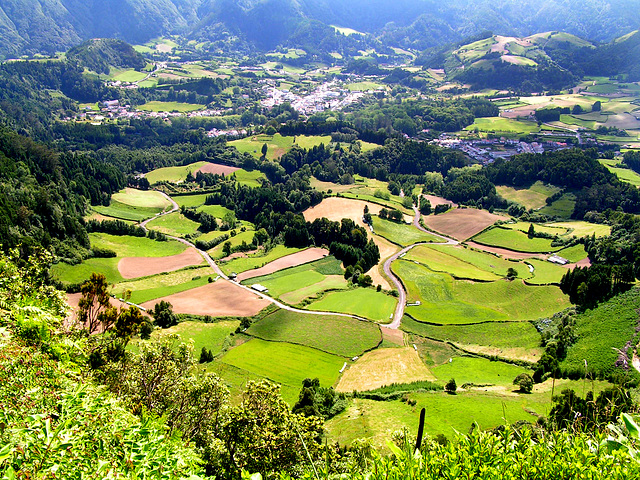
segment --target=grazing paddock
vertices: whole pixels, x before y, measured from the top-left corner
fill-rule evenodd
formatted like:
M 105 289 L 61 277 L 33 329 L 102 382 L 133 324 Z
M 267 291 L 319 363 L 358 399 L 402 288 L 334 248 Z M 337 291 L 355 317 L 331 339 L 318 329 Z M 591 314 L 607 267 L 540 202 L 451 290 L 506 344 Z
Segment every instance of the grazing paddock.
M 498 247 L 520 252 L 529 253 L 546 253 L 560 250 L 563 247 L 551 247 L 551 239 L 533 237 L 529 238 L 526 233 L 506 228 L 494 227 L 472 238 L 474 242 L 494 247 Z
M 375 234 L 379 235 L 393 243 L 402 246 L 406 246 L 420 242 L 443 242 L 441 238 L 435 236 L 417 229 L 413 224 L 399 223 L 384 219 L 381 219 L 377 216 L 372 216 L 373 225 Z
M 178 334 L 180 337 L 180 341 L 186 343 L 193 340 L 193 354 L 198 359 L 203 346 L 211 351 L 214 355 L 218 355 L 222 350 L 225 339 L 239 326 L 240 322 L 236 320 L 209 323 L 190 321 L 182 322 L 167 329 L 155 329 L 152 334 L 152 338 L 157 338 L 171 334 Z
M 551 286 L 525 286 L 521 280 L 510 281 L 502 280 L 491 282 L 478 282 L 454 280 L 449 274 L 434 272 L 424 266 L 400 259 L 392 265 L 393 270 L 402 280 L 407 290 L 407 303 L 413 303 L 420 300 L 421 305 L 407 306 L 406 313 L 419 321 L 441 324 L 464 324 L 497 321 L 531 320 L 552 314 L 569 306 L 568 298 L 562 294 L 559 288 Z
M 577 263 L 586 259 L 587 259 L 588 255 L 584 249 L 584 245 L 578 244 L 571 247 L 565 248 L 557 252 L 557 255 L 568 260 L 572 263 Z
M 62 262 L 52 265 L 51 270 L 53 277 L 67 284 L 78 284 L 83 282 L 88 279 L 92 273 L 97 272 L 103 273 L 109 283 L 115 283 L 123 280 L 117 267 L 119 260 L 118 258 L 90 258 L 77 265 L 72 265 Z
M 526 282 L 533 285 L 544 285 L 555 284 L 559 285 L 562 276 L 568 272 L 565 267 L 547 261 L 536 259 L 531 259 L 527 261 L 534 267 L 533 277 L 527 279 Z
M 213 163 L 206 163 L 195 172 L 198 172 L 222 175 L 226 176 L 239 170 L 241 170 L 237 167 Z
M 546 199 L 560 190 L 558 187 L 542 184 L 539 180 L 528 188 L 516 188 L 508 186 L 496 186 L 496 190 L 499 195 L 508 200 L 521 204 L 527 209 L 536 209 L 546 206 Z
M 423 217 L 425 225 L 429 228 L 433 230 L 461 241 L 469 238 L 479 233 L 499 220 L 503 220 L 506 218 L 487 212 L 489 211 L 469 208 L 457 209 L 438 215 L 431 215 Z
M 109 206 L 96 206 L 92 207 L 94 211 L 106 216 L 127 220 L 140 221 L 153 216 L 171 207 L 171 203 L 162 195 L 158 192 L 154 191 L 145 191 L 128 188 L 125 189 L 113 195 Z
M 455 378 L 456 382 L 459 387 L 466 383 L 483 384 L 502 385 L 514 390 L 518 388 L 512 385 L 514 378 L 521 373 L 527 373 L 532 374 L 533 372 L 527 368 L 498 361 L 492 361 L 484 358 L 472 357 L 455 357 L 449 362 L 433 367 L 432 372 L 439 380 L 445 382 L 451 378 Z
M 253 253 L 242 254 L 238 253 L 236 258 L 232 258 L 228 261 L 220 262 L 220 266 L 226 274 L 253 271 L 274 262 L 283 257 L 289 256 L 301 251 L 301 249 L 282 245 L 278 245 L 265 253 L 262 248 Z M 255 231 L 246 231 L 228 239 L 233 246 L 240 244 L 243 240 L 251 244 Z M 222 256 L 222 249 L 224 244 L 221 244 L 212 251 L 218 257 Z
M 183 206 L 188 207 L 198 207 L 204 205 L 206 198 L 209 194 L 196 194 L 192 195 L 176 195 L 171 198 L 181 207 Z
M 544 259 L 549 255 L 542 254 L 519 252 L 497 247 L 493 247 L 485 245 L 480 244 L 472 241 L 466 241 L 466 245 L 475 249 L 494 254 L 498 255 L 506 259 L 519 260 L 531 258 L 537 258 Z
M 366 353 L 347 369 L 340 380 L 336 389 L 340 392 L 364 391 L 371 390 L 394 383 L 408 383 L 421 380 L 435 381 L 435 377 L 420 359 L 416 350 L 412 347 L 403 347 L 401 348 L 381 348 Z
M 302 251 L 281 257 L 267 264 L 262 267 L 240 273 L 237 278 L 240 282 L 246 279 L 274 273 L 280 270 L 308 263 L 322 258 L 328 255 L 328 250 L 314 247 L 303 250 Z
M 340 370 L 345 362 L 345 358 L 327 353 L 314 348 L 280 342 L 271 342 L 255 338 L 232 349 L 223 356 L 221 361 L 225 363 L 280 383 L 300 389 L 305 378 L 318 378 L 321 385 L 326 387 L 333 386 L 338 378 Z
M 235 284 L 222 280 L 199 287 L 144 303 L 142 306 L 148 309 L 153 308 L 155 304 L 162 300 L 166 301 L 172 304 L 175 313 L 180 313 L 200 315 L 208 315 L 217 317 L 230 316 L 253 316 L 271 303 L 265 300 Z
M 376 292 L 374 288 L 358 288 L 346 291 L 331 292 L 327 294 L 321 299 L 306 306 L 305 308 L 322 311 L 345 313 L 356 315 L 383 323 L 388 323 L 395 309 L 397 300 L 395 298 L 380 292 Z
M 195 233 L 199 229 L 200 224 L 186 217 L 180 212 L 176 211 L 167 215 L 161 216 L 150 221 L 147 225 L 149 229 L 158 231 L 168 235 L 180 237 Z
M 201 161 L 189 165 L 183 166 L 165 167 L 153 170 L 145 175 L 145 176 L 151 185 L 163 181 L 174 183 L 179 183 L 184 181 L 189 173 L 195 176 L 195 173 L 208 162 Z
M 439 341 L 452 343 L 468 351 L 485 355 L 495 355 L 502 358 L 523 360 L 535 363 L 541 356 L 543 349 L 540 345 L 540 335 L 535 327 L 529 322 L 492 322 L 468 325 L 435 325 L 417 322 L 406 315 L 402 321 L 402 327 L 404 331 Z
M 98 232 L 94 232 L 89 234 L 91 246 L 115 251 L 118 257 L 162 257 L 174 255 L 184 252 L 187 246 L 179 242 L 171 240 L 165 241 L 158 241 L 150 239 L 147 237 L 137 237 L 125 235 L 114 235 Z
M 332 354 L 347 357 L 354 357 L 374 348 L 381 342 L 381 336 L 380 327 L 376 324 L 339 316 L 302 314 L 281 309 L 254 323 L 245 333 L 265 340 L 285 342 L 316 348 Z
M 161 257 L 126 257 L 121 259 L 118 264 L 118 269 L 122 278 L 129 279 L 159 274 L 178 270 L 186 267 L 199 265 L 205 261 L 195 248 L 189 247 L 183 252 L 176 255 Z
M 590 236 L 594 234 L 597 237 L 609 236 L 611 232 L 611 227 L 608 225 L 591 223 L 583 221 L 572 221 L 568 222 L 556 222 L 548 225 L 554 227 L 566 228 L 569 235 L 579 237 Z

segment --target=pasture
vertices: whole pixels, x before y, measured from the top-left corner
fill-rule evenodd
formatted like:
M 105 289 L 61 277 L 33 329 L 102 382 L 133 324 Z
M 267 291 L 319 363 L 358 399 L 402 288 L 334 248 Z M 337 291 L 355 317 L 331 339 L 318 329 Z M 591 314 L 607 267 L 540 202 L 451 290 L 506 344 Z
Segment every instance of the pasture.
M 224 258 L 223 248 L 225 243 L 228 241 L 233 248 L 245 242 L 250 245 L 256 232 L 252 230 L 247 230 L 244 232 L 240 232 L 233 236 L 232 236 L 226 241 L 209 250 L 208 253 L 216 260 Z M 269 261 L 269 257 L 259 255 L 253 259 L 247 268 L 254 268 L 256 266 Z M 228 274 L 234 271 L 232 261 L 236 259 L 231 259 L 231 261 L 225 262 L 219 262 L 220 267 L 224 272 Z M 248 258 L 246 253 L 237 253 L 235 254 L 238 260 Z M 217 232 L 210 232 L 215 238 L 224 233 L 229 233 L 227 232 Z M 271 255 L 276 255 L 281 251 L 276 249 L 272 249 L 277 251 Z M 241 262 L 236 265 L 241 266 L 246 265 L 245 263 Z M 286 253 L 281 253 L 284 255 L 291 252 L 290 251 Z
M 477 130 L 481 132 L 500 132 L 514 134 L 522 134 L 524 135 L 541 131 L 536 122 L 499 117 L 488 117 L 486 118 L 476 118 L 473 124 L 468 126 L 463 130 L 470 131 Z
M 431 215 L 423 217 L 425 225 L 432 230 L 451 237 L 461 241 L 465 240 L 479 233 L 499 220 L 503 220 L 506 218 L 487 212 L 489 211 L 470 208 L 461 209 L 459 208 L 437 215 Z
M 377 216 L 372 216 L 374 233 L 381 236 L 391 242 L 401 246 L 406 246 L 420 242 L 443 242 L 441 238 L 435 236 L 417 229 L 413 224 L 399 223 L 384 219 L 381 219 Z
M 181 207 L 183 206 L 186 207 L 199 207 L 205 204 L 206 198 L 209 194 L 195 194 L 191 195 L 176 195 L 171 198 Z
M 637 187 L 640 187 L 640 175 L 634 171 L 629 168 L 624 167 L 620 162 L 616 160 L 612 160 L 600 159 L 599 162 L 606 166 L 606 168 L 617 176 L 619 180 L 629 183 Z
M 576 201 L 576 196 L 572 193 L 565 193 L 561 198 L 555 201 L 550 205 L 544 207 L 539 210 L 539 212 L 546 215 L 553 216 L 566 219 L 570 218 L 574 210 Z
M 411 347 L 403 347 L 399 348 L 381 348 L 366 353 L 361 357 L 344 372 L 336 388 L 340 392 L 348 392 L 373 390 L 383 386 L 395 383 L 408 383 L 421 380 L 435 380 L 435 377 L 420 359 L 417 352 Z
M 218 355 L 221 351 L 226 338 L 239 326 L 240 322 L 235 320 L 210 323 L 188 321 L 182 322 L 172 327 L 165 329 L 155 329 L 152 334 L 152 338 L 157 338 L 171 334 L 179 334 L 181 342 L 187 343 L 193 342 L 193 355 L 198 359 L 203 346 L 211 351 L 214 355 Z
M 477 243 L 526 253 L 544 253 L 556 251 L 561 249 L 561 247 L 551 247 L 551 240 L 544 238 L 529 238 L 526 233 L 506 228 L 498 227 L 494 227 L 474 237 L 473 241 Z
M 140 110 L 154 112 L 174 112 L 185 113 L 204 109 L 204 105 L 187 103 L 175 102 L 154 101 L 150 101 L 137 107 Z
M 246 333 L 252 336 L 271 341 L 284 342 L 312 347 L 326 352 L 344 357 L 352 357 L 361 355 L 366 351 L 377 347 L 382 339 L 379 325 L 372 323 L 360 321 L 351 318 L 326 315 L 301 314 L 280 309 L 253 323 Z
M 164 167 L 156 169 L 146 174 L 145 176 L 151 185 L 155 184 L 162 181 L 173 183 L 179 183 L 184 181 L 189 173 L 195 176 L 197 171 L 208 162 L 201 161 L 188 165 L 184 166 Z
M 182 237 L 195 233 L 199 229 L 200 224 L 186 217 L 180 212 L 177 211 L 151 220 L 147 225 L 149 229 L 158 231 L 167 235 Z
M 89 278 L 92 273 L 97 272 L 103 273 L 109 283 L 115 283 L 123 280 L 117 267 L 119 260 L 118 258 L 90 258 L 77 265 L 72 265 L 62 262 L 52 265 L 51 270 L 52 275 L 57 279 L 66 284 L 78 284 L 83 282 Z
M 91 246 L 104 249 L 109 249 L 115 251 L 118 257 L 162 257 L 176 255 L 185 251 L 187 246 L 179 242 L 171 240 L 161 242 L 144 237 L 140 237 L 113 235 L 105 233 L 94 232 L 89 234 Z
M 127 220 L 140 221 L 151 217 L 170 208 L 171 204 L 165 197 L 158 192 L 154 191 L 145 191 L 128 188 L 125 189 L 113 195 L 109 206 L 97 206 L 91 207 L 97 212 L 106 216 Z
M 573 246 L 565 248 L 555 253 L 559 256 L 568 260 L 572 263 L 576 263 L 587 258 L 588 257 L 587 253 L 584 249 L 584 245 L 578 244 Z
M 467 325 L 435 325 L 417 322 L 410 317 L 404 316 L 401 328 L 405 331 L 424 337 L 444 342 L 450 342 L 472 352 L 487 355 L 495 355 L 503 358 L 524 360 L 534 362 L 538 360 L 543 350 L 540 346 L 540 335 L 534 326 L 529 322 L 491 322 Z
M 434 272 L 424 266 L 400 259 L 392 264 L 392 269 L 401 279 L 407 290 L 407 303 L 421 301 L 421 305 L 407 306 L 406 313 L 419 321 L 445 325 L 450 324 L 464 324 L 494 321 L 510 321 L 535 319 L 559 311 L 570 304 L 557 287 L 538 287 L 526 286 L 519 280 L 499 280 L 492 282 L 474 282 L 463 280 L 454 280 L 449 274 Z
M 538 209 L 546 205 L 546 199 L 560 190 L 558 187 L 547 185 L 539 181 L 527 188 L 516 188 L 508 186 L 496 186 L 496 190 L 499 195 L 508 200 L 521 204 L 527 209 Z
M 262 155 L 261 149 L 265 143 L 267 146 L 267 154 L 266 156 L 268 160 L 277 160 L 295 145 L 299 146 L 306 149 L 322 144 L 327 145 L 331 142 L 331 136 L 281 136 L 278 132 L 274 135 L 256 135 L 228 142 L 228 145 L 233 146 L 241 153 L 248 153 L 259 159 Z
M 328 250 L 321 248 L 313 247 L 300 251 L 295 252 L 298 249 L 292 249 L 294 253 L 287 254 L 265 264 L 262 267 L 245 271 L 238 276 L 238 281 L 242 281 L 248 278 L 257 277 L 265 275 L 269 275 L 282 270 L 317 261 L 329 255 Z M 331 274 L 339 275 L 343 272 L 340 267 L 340 263 L 332 257 L 321 264 L 331 265 Z M 281 245 L 277 245 L 276 250 L 279 246 L 282 252 L 286 252 L 288 248 Z
M 544 285 L 555 284 L 559 285 L 561 278 L 567 273 L 567 269 L 563 267 L 545 260 L 535 259 L 527 260 L 534 268 L 533 276 L 525 281 L 529 284 L 536 285 Z
M 517 389 L 512 384 L 514 378 L 521 373 L 527 373 L 532 374 L 532 371 L 523 367 L 499 361 L 493 361 L 484 358 L 467 356 L 451 358 L 451 361 L 431 368 L 432 373 L 442 382 L 446 382 L 453 377 L 459 387 L 466 383 L 498 385 L 506 387 L 508 390 Z
M 345 313 L 356 315 L 379 322 L 388 323 L 394 311 L 397 300 L 393 297 L 381 292 L 377 292 L 372 288 L 357 288 L 349 290 L 327 293 L 323 298 L 308 305 L 305 308 L 322 311 Z
M 314 348 L 282 342 L 271 342 L 255 338 L 228 351 L 220 360 L 225 363 L 269 379 L 276 382 L 300 389 L 302 382 L 306 378 L 318 378 L 322 386 L 333 386 L 338 379 L 339 371 L 345 362 L 345 358 L 327 353 Z

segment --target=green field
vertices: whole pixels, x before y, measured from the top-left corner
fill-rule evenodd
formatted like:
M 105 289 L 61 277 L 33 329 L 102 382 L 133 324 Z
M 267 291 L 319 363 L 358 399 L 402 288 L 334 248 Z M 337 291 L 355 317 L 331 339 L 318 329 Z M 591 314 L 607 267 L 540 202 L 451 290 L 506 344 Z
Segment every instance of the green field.
M 542 224 L 527 222 L 521 222 L 520 221 L 513 223 L 504 223 L 500 225 L 502 228 L 506 228 L 523 232 L 527 233 L 532 224 L 536 233 L 546 233 L 552 235 L 556 235 L 560 236 L 567 235 L 569 231 L 569 227 L 563 227 L 558 224 Z
M 567 219 L 571 217 L 575 207 L 576 199 L 575 195 L 572 193 L 566 193 L 559 199 L 554 202 L 550 206 L 546 206 L 540 209 L 539 212 L 545 215 L 554 216 Z
M 257 170 L 248 171 L 241 169 L 236 171 L 231 175 L 235 176 L 237 183 L 248 186 L 254 188 L 260 187 L 262 184 L 261 180 L 266 179 L 266 176 L 261 172 Z
M 180 237 L 195 233 L 201 224 L 187 218 L 181 213 L 176 211 L 167 215 L 162 216 L 152 220 L 146 225 L 149 229 L 158 231 L 168 235 Z
M 255 338 L 230 350 L 222 357 L 221 361 L 276 382 L 299 388 L 305 378 L 318 378 L 322 386 L 333 386 L 338 379 L 339 371 L 343 366 L 346 358 L 326 353 L 314 348 L 280 342 L 271 342 Z
M 248 231 L 238 233 L 227 240 L 231 245 L 233 247 L 241 245 L 243 241 L 250 245 L 256 232 L 252 230 L 246 230 Z M 207 252 L 215 259 L 220 259 L 224 257 L 223 250 L 226 241 L 211 249 Z M 260 264 L 265 260 L 255 260 L 261 257 L 254 257 L 252 261 L 246 258 L 237 258 L 237 260 L 244 260 L 235 264 L 241 267 L 247 267 L 247 269 L 253 268 L 249 265 L 259 262 L 256 264 Z M 226 273 L 233 273 L 231 272 L 239 273 L 234 270 L 233 263 L 236 259 L 234 259 L 228 262 L 220 262 L 219 267 Z M 221 233 L 223 232 L 210 232 L 216 234 Z
M 143 237 L 112 235 L 104 233 L 90 233 L 89 237 L 92 247 L 114 250 L 118 257 L 160 257 L 180 254 L 186 250 L 187 246 L 179 242 L 171 240 L 162 242 Z
M 503 321 L 530 320 L 549 315 L 561 310 L 570 304 L 557 287 L 538 287 L 526 286 L 519 280 L 510 281 L 500 280 L 492 282 L 475 282 L 454 280 L 449 274 L 434 272 L 423 266 L 403 260 L 392 263 L 393 271 L 400 277 L 407 290 L 407 303 L 421 301 L 421 306 L 407 306 L 406 313 L 419 321 L 441 324 L 464 324 L 494 321 Z
M 69 284 L 78 284 L 83 282 L 89 278 L 91 274 L 95 272 L 104 274 L 109 283 L 114 283 L 123 280 L 117 268 L 120 258 L 90 258 L 77 265 L 72 265 L 62 262 L 53 265 L 51 268 L 52 275 L 64 283 Z
M 294 144 L 298 145 L 302 148 L 308 149 L 314 146 L 322 144 L 327 145 L 331 142 L 331 136 L 282 136 L 277 133 L 274 135 L 257 135 L 228 142 L 228 145 L 233 146 L 241 153 L 248 153 L 257 158 L 262 156 L 261 150 L 264 144 L 267 144 L 267 159 L 272 160 L 278 159 L 285 153 L 292 148 Z
M 399 223 L 379 218 L 378 216 L 372 216 L 373 225 L 375 234 L 379 235 L 393 243 L 402 246 L 406 246 L 420 242 L 442 242 L 442 239 L 433 235 L 418 230 L 413 224 Z
M 125 189 L 113 195 L 109 206 L 97 206 L 91 207 L 97 212 L 103 215 L 126 220 L 139 221 L 150 218 L 159 213 L 170 208 L 171 204 L 163 195 L 155 191 L 145 191 L 128 188 Z
M 539 180 L 528 188 L 524 189 L 525 188 L 518 189 L 506 186 L 496 186 L 496 190 L 499 195 L 508 200 L 521 204 L 527 209 L 537 209 L 546 205 L 546 199 L 560 190 L 558 187 L 542 184 Z
M 120 295 L 125 291 L 131 291 L 131 301 L 138 304 L 202 286 L 208 283 L 208 277 L 215 278 L 217 275 L 211 267 L 203 267 L 194 268 L 187 268 L 180 270 L 138 279 L 130 280 L 122 280 L 114 285 L 114 293 Z
M 607 169 L 613 173 L 617 176 L 619 180 L 629 183 L 637 187 L 640 187 L 640 175 L 634 171 L 629 168 L 622 167 L 620 161 L 615 160 L 611 160 L 601 159 L 600 162 L 607 167 Z
M 341 262 L 336 260 L 333 255 L 319 260 L 294 267 L 288 268 L 263 276 L 251 278 L 241 282 L 247 285 L 258 283 L 268 288 L 271 296 L 279 298 L 288 303 L 296 304 L 308 297 L 329 289 L 347 289 L 347 283 L 342 274 Z M 283 250 L 287 247 L 280 246 Z M 231 264 L 237 261 L 235 260 L 229 263 Z
M 395 298 L 380 292 L 376 292 L 374 288 L 358 288 L 345 291 L 328 293 L 321 299 L 304 307 L 313 310 L 346 313 L 356 315 L 379 322 L 388 323 L 394 311 L 397 301 Z
M 491 281 L 505 277 L 509 268 L 515 268 L 520 278 L 526 278 L 530 276 L 527 267 L 519 262 L 514 262 L 503 259 L 494 255 L 459 246 L 443 245 L 425 246 L 416 246 L 403 257 L 407 260 L 416 261 L 426 266 L 432 271 L 448 273 L 456 278 L 486 281 Z
M 203 346 L 211 351 L 214 355 L 218 355 L 222 350 L 225 339 L 239 326 L 240 322 L 235 320 L 233 321 L 223 321 L 212 323 L 208 323 L 189 321 L 182 322 L 172 327 L 165 329 L 157 329 L 152 333 L 152 338 L 156 338 L 170 334 L 179 334 L 181 342 L 193 342 L 193 354 L 198 359 Z
M 155 112 L 178 112 L 183 113 L 190 112 L 203 109 L 205 105 L 188 103 L 172 102 L 154 101 L 150 101 L 146 103 L 137 107 L 139 110 Z
M 145 72 L 140 72 L 133 69 L 129 69 L 127 70 L 113 70 L 110 75 L 111 80 L 129 83 L 137 82 L 144 79 L 148 74 Z
M 466 383 L 500 385 L 507 386 L 513 389 L 512 384 L 514 378 L 522 372 L 532 374 L 532 371 L 523 367 L 510 364 L 498 361 L 493 361 L 483 358 L 462 356 L 454 358 L 449 362 L 430 368 L 438 380 L 444 383 L 453 377 L 456 381 L 457 385 L 461 386 Z
M 184 181 L 189 173 L 196 174 L 194 173 L 208 162 L 201 161 L 185 166 L 165 167 L 154 170 L 146 174 L 147 179 L 151 185 L 162 181 L 174 183 Z
M 485 231 L 472 238 L 473 241 L 485 245 L 503 248 L 515 251 L 530 253 L 539 253 L 552 252 L 561 249 L 561 247 L 551 247 L 551 240 L 543 238 L 529 238 L 525 233 L 511 229 L 498 227 L 497 226 Z
M 574 329 L 577 340 L 568 350 L 566 358 L 560 365 L 563 370 L 584 372 L 584 362 L 587 361 L 589 371 L 610 374 L 614 372 L 614 364 L 619 356 L 618 349 L 623 349 L 627 341 L 631 341 L 634 346 L 637 341 L 635 335 L 638 324 L 638 310 L 640 306 L 640 289 L 636 287 L 631 290 L 617 296 L 593 309 L 578 315 Z
M 533 276 L 526 280 L 528 284 L 539 285 L 559 284 L 562 277 L 567 273 L 567 269 L 559 265 L 543 260 L 535 259 L 531 259 L 526 261 L 531 264 L 534 268 Z
M 468 325 L 434 325 L 417 322 L 406 315 L 402 321 L 402 330 L 440 341 L 447 341 L 461 345 L 474 345 L 487 346 L 505 349 L 517 349 L 538 350 L 540 346 L 540 335 L 534 326 L 529 322 L 492 322 Z
M 463 130 L 472 131 L 476 129 L 481 132 L 502 132 L 509 133 L 528 134 L 541 131 L 536 122 L 529 121 L 522 121 L 500 117 L 488 117 L 486 118 L 476 118 L 474 122 Z
M 358 82 L 349 83 L 345 84 L 345 88 L 351 91 L 374 91 L 385 87 L 382 84 L 374 82 L 366 81 Z
M 204 205 L 206 198 L 210 194 L 196 194 L 192 195 L 176 195 L 171 198 L 181 207 L 183 206 L 188 207 L 198 207 Z
M 565 248 L 557 252 L 556 251 L 557 255 L 568 260 L 572 263 L 576 263 L 588 257 L 587 253 L 584 249 L 584 245 L 578 244 L 573 246 Z
M 344 317 L 324 315 L 301 314 L 284 310 L 279 310 L 252 324 L 246 333 L 265 340 L 285 342 L 313 347 L 329 353 L 345 357 L 352 357 L 361 355 L 367 350 L 375 348 L 382 340 L 379 326 L 375 324 Z
M 233 213 L 233 211 L 227 208 L 220 205 L 204 205 L 197 208 L 197 212 L 205 212 L 219 219 L 224 219 L 225 215 Z

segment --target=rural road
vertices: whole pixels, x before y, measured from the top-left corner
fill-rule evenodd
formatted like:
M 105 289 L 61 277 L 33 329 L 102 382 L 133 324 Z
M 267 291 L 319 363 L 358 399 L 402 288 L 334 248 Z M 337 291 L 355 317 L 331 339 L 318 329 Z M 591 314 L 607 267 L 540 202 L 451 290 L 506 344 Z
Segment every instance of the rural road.
M 460 242 L 430 231 L 420 225 L 420 213 L 417 207 L 414 205 L 414 216 L 413 225 L 419 230 L 440 238 L 445 241 L 436 243 L 432 242 L 420 242 L 407 246 L 386 260 L 383 265 L 383 269 L 385 273 L 391 280 L 395 286 L 398 293 L 398 300 L 391 324 L 380 325 L 390 329 L 399 329 L 406 305 L 406 292 L 401 282 L 391 270 L 391 264 L 396 260 L 418 245 L 424 244 L 439 245 L 456 245 Z

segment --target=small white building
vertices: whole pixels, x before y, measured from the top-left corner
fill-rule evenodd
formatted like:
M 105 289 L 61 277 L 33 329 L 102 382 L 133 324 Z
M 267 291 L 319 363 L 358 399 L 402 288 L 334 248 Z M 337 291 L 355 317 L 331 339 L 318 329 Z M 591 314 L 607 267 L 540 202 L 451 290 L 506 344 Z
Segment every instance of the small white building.
M 255 284 L 251 285 L 251 287 L 252 289 L 257 291 L 261 293 L 265 293 L 269 290 L 264 286 L 259 284 Z
M 547 260 L 547 261 L 560 265 L 565 265 L 569 263 L 569 260 L 566 259 L 555 254 L 552 254 Z

